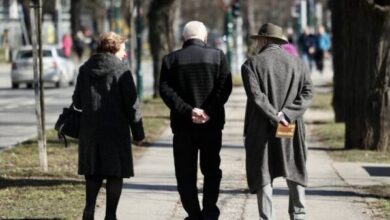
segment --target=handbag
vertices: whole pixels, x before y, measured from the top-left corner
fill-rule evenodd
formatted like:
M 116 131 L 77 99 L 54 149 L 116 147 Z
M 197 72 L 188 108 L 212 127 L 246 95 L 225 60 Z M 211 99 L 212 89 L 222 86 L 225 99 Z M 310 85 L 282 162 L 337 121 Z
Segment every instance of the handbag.
M 55 130 L 57 130 L 59 139 L 63 139 L 65 142 L 65 147 L 67 147 L 67 141 L 65 136 L 67 136 L 78 139 L 79 138 L 79 134 L 80 122 L 82 112 L 78 111 L 74 108 L 74 104 L 72 103 L 69 108 L 63 108 L 63 112 L 60 114 L 58 119 L 56 123 L 55 124 Z

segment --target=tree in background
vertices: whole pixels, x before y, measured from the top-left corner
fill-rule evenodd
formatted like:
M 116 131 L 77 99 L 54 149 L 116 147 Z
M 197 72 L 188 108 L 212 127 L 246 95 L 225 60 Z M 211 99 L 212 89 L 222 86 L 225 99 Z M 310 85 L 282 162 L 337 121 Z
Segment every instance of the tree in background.
M 30 0 L 22 0 L 21 3 L 24 16 L 24 23 L 25 23 L 28 35 L 29 41 L 30 43 L 31 41 L 31 28 L 30 19 L 31 21 L 30 14 Z M 27 44 L 28 42 L 24 42 L 24 44 Z
M 149 39 L 150 51 L 152 56 L 153 64 L 153 74 L 154 78 L 153 93 L 153 97 L 159 97 L 159 88 L 160 70 L 162 58 L 163 56 L 174 49 L 175 43 L 173 27 L 175 6 L 175 0 L 153 0 L 150 5 L 148 14 L 149 28 Z
M 333 104 L 336 114 L 338 120 L 344 120 L 346 125 L 345 144 L 345 148 L 351 148 L 368 149 L 382 151 L 390 151 L 390 49 L 390 0 L 345 0 L 341 1 L 333 0 L 331 4 L 333 15 L 332 19 L 334 35 L 334 59 L 335 63 L 334 68 L 334 95 Z

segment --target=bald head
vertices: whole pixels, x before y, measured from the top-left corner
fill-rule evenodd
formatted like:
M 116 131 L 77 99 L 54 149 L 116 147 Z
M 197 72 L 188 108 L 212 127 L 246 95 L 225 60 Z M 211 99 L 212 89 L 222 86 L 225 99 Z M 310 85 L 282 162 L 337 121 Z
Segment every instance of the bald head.
M 202 22 L 196 21 L 190 21 L 184 26 L 183 35 L 184 40 L 186 41 L 190 39 L 199 39 L 205 42 L 206 42 L 207 36 L 207 30 L 205 26 Z

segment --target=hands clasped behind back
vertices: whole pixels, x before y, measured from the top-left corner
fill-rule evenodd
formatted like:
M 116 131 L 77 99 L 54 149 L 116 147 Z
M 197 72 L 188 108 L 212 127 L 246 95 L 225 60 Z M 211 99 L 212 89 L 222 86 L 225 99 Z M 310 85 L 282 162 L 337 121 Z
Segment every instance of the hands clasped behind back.
M 210 118 L 206 112 L 203 109 L 195 108 L 192 111 L 192 119 L 193 123 L 198 124 L 203 124 L 207 122 Z
M 277 118 L 278 117 L 280 124 L 281 122 L 284 126 L 288 126 L 289 124 L 289 123 L 286 118 L 283 112 L 278 112 Z

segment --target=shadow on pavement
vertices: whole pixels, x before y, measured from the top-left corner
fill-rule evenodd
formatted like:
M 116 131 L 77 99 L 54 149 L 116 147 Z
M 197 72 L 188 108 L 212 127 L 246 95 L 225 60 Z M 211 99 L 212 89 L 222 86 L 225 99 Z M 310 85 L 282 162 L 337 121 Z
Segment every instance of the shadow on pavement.
M 0 189 L 12 187 L 16 187 L 37 186 L 54 186 L 66 184 L 76 185 L 80 184 L 84 184 L 84 180 L 70 179 L 27 179 L 29 178 L 21 179 L 13 179 L 1 178 L 0 176 Z
M 375 194 L 367 193 L 363 193 L 356 191 L 340 191 L 332 190 L 318 189 L 314 189 L 306 188 L 306 196 L 310 197 L 311 196 L 333 197 L 358 197 L 365 198 L 386 199 L 390 199 L 390 197 L 388 196 Z M 279 196 L 288 196 L 288 189 L 282 189 L 278 188 L 280 189 L 274 189 L 274 195 Z
M 368 172 L 370 176 L 381 177 L 390 177 L 390 167 L 388 166 L 363 166 L 364 169 Z
M 151 142 L 147 142 L 143 144 L 145 147 L 154 148 L 171 148 L 173 147 L 172 143 L 157 142 L 149 143 Z M 228 145 L 222 145 L 222 149 L 226 149 L 229 148 L 233 149 L 238 148 L 242 149 L 245 146 L 243 145 L 238 145 L 230 144 Z
M 305 121 L 305 124 L 310 125 L 319 125 L 330 124 L 331 122 L 332 121 L 322 120 L 308 120 L 310 121 Z M 316 109 L 314 108 L 313 108 L 314 110 Z
M 330 152 L 337 151 L 347 151 L 347 149 L 339 148 L 334 148 L 318 147 L 309 147 L 308 149 L 312 151 L 326 151 Z
M 321 189 L 314 189 L 306 188 L 306 196 L 310 197 L 310 196 L 333 197 L 355 197 L 385 199 L 389 199 L 389 197 L 379 195 L 363 193 L 352 191 L 346 190 L 348 191 L 341 191 Z M 160 185 L 144 184 L 128 183 L 124 183 L 123 188 L 126 189 L 140 190 L 159 191 L 175 192 L 177 189 L 176 185 Z M 233 195 L 238 194 L 249 194 L 249 190 L 245 188 L 239 188 L 237 189 L 221 189 L 219 194 L 229 194 Z M 273 188 L 273 196 L 288 196 L 289 194 L 287 188 Z M 200 193 L 204 190 L 201 188 L 197 191 Z
M 177 190 L 177 186 L 175 185 L 158 185 L 142 184 L 124 183 L 123 188 L 125 189 L 144 190 L 157 191 L 161 191 L 176 192 Z M 221 195 L 222 194 L 244 194 L 249 193 L 249 190 L 245 189 L 239 189 L 225 190 L 224 189 L 220 190 Z M 204 189 L 200 188 L 197 192 L 202 193 Z

